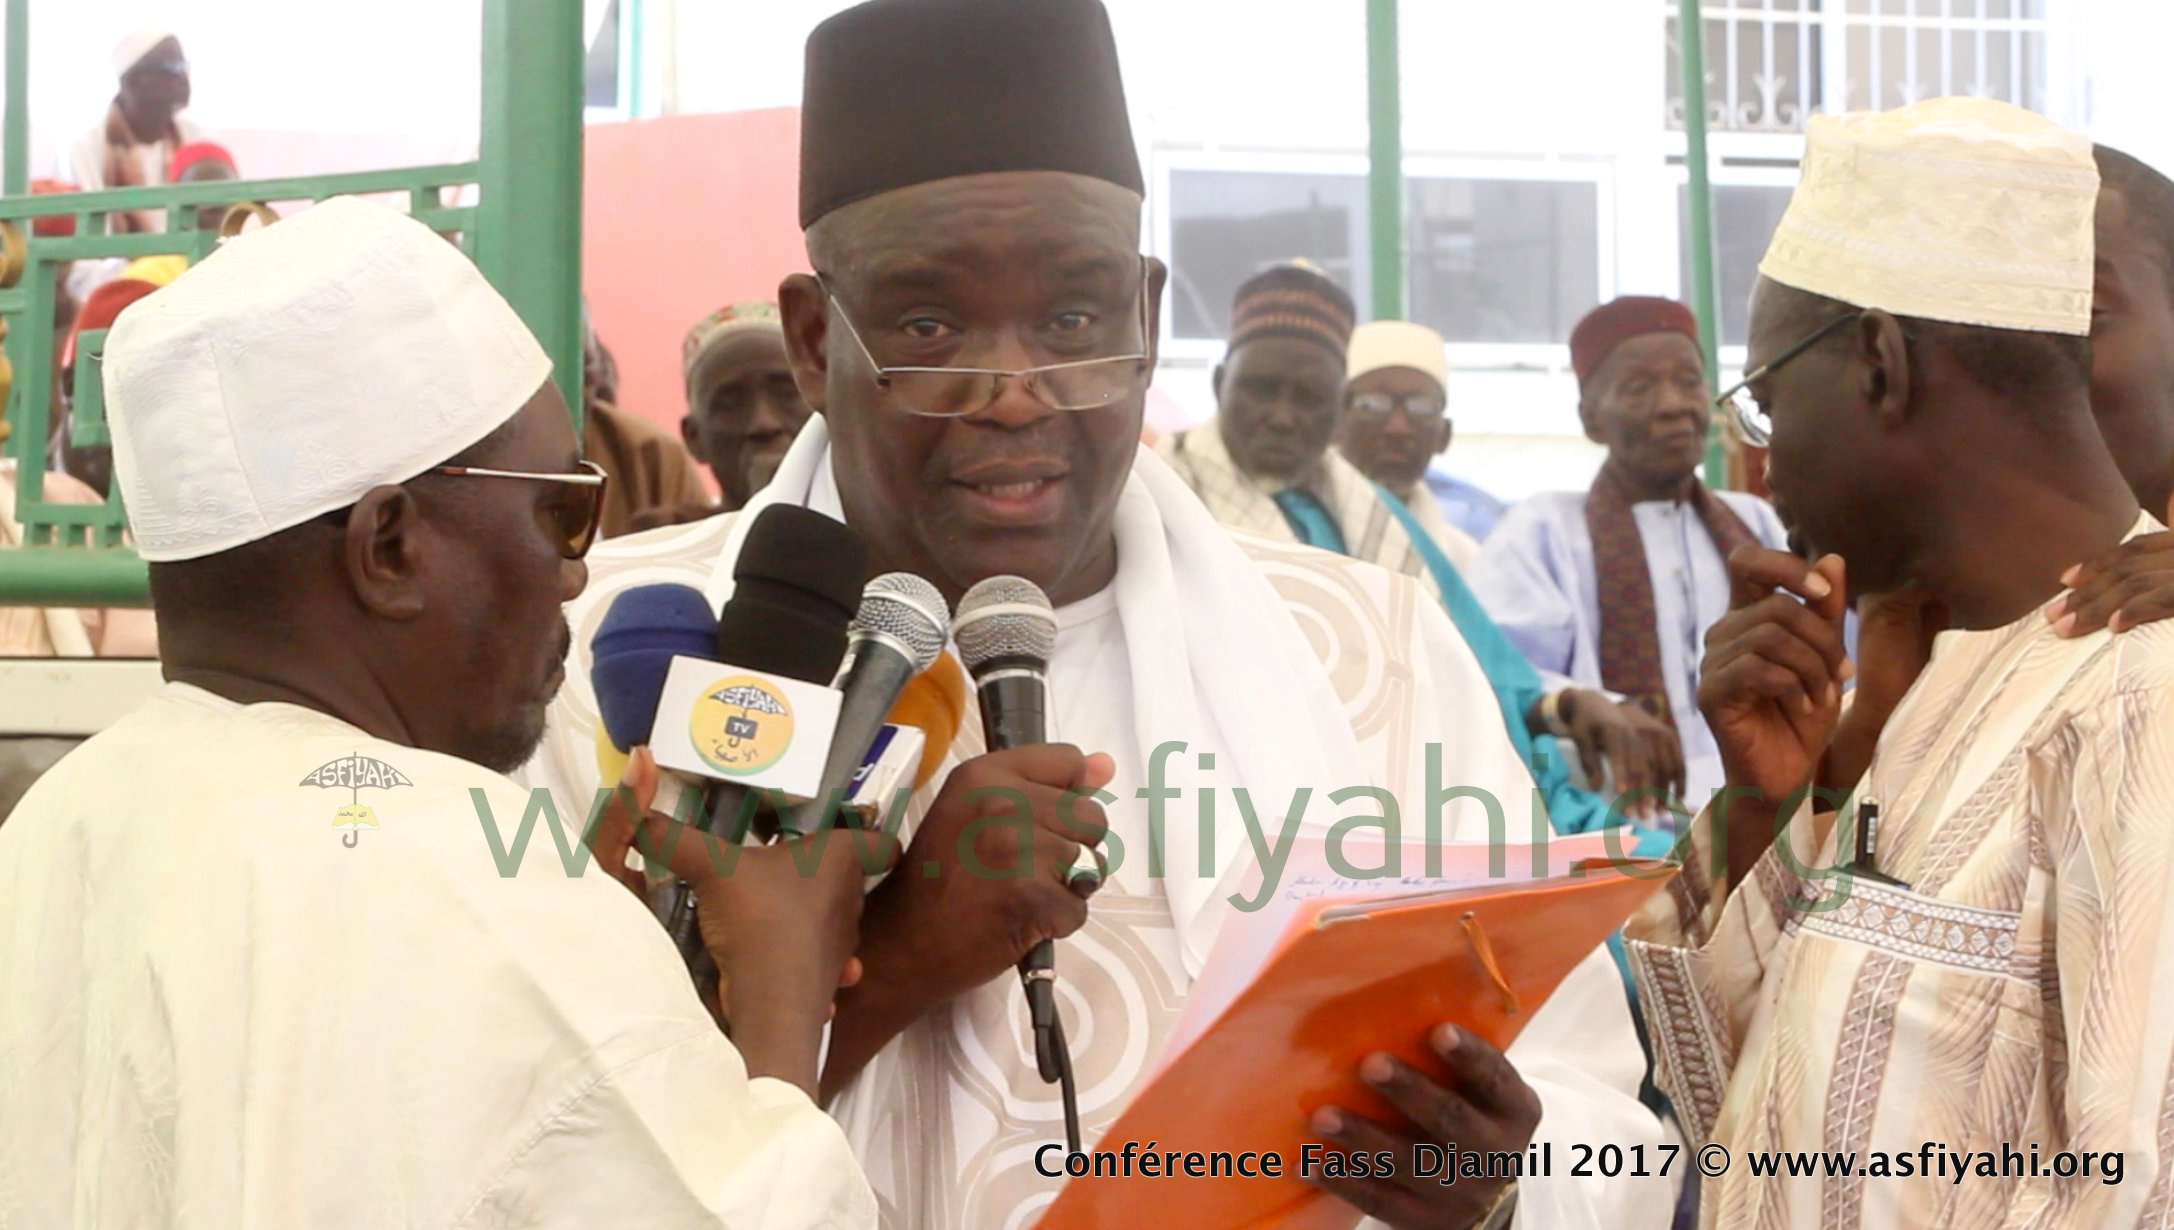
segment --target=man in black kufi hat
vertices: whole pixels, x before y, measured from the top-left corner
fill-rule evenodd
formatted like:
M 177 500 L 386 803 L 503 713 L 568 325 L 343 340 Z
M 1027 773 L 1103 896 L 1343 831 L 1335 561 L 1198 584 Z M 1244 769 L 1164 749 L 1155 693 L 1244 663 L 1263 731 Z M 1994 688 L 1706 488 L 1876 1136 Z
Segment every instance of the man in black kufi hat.
M 1291 833 L 1335 823 L 1329 792 L 1362 785 L 1404 801 L 1418 833 L 1432 765 L 1436 790 L 1465 785 L 1524 817 L 1532 789 L 1476 660 L 1419 584 L 1363 562 L 1227 534 L 1167 466 L 1138 445 L 1166 269 L 1140 252 L 1142 181 L 1108 18 L 1099 0 L 874 0 L 830 18 L 808 41 L 800 206 L 812 270 L 780 285 L 787 346 L 811 419 L 768 486 L 741 514 L 609 541 L 592 554 L 590 590 L 569 609 L 578 654 L 531 778 L 571 800 L 593 797 L 595 715 L 580 657 L 616 592 L 671 579 L 722 592 L 752 513 L 780 501 L 842 517 L 868 540 L 874 569 L 919 573 L 955 602 L 978 580 L 1009 573 L 1035 582 L 1056 606 L 1060 631 L 1049 664 L 1050 744 L 990 753 L 970 712 L 942 770 L 914 799 L 912 829 L 899 868 L 869 894 L 861 930 L 865 977 L 839 996 L 824 1089 L 869 1173 L 889 1227 L 948 1230 L 1028 1224 L 1065 1181 L 1034 1164 L 1039 1148 L 1062 1139 L 1058 1091 L 1037 1074 L 1014 963 L 1051 937 L 1087 1141 L 1099 1139 L 1151 1074 L 1256 857 L 1277 874 Z M 1596 949 L 1505 1055 L 1449 1030 L 1430 1040 L 1449 1085 L 1377 1056 L 1361 1072 L 1418 1122 L 1378 1125 L 1352 1112 L 1310 1125 L 1331 1148 L 1400 1148 L 1421 1137 L 1515 1153 L 1533 1139 L 1659 1145 L 1662 1128 L 1634 1097 L 1644 1065 L 1615 967 Z M 1672 1182 L 1658 1179 L 1410 1180 L 1316 1179 L 1337 1197 L 1398 1225 L 1666 1225 Z M 1486 840 L 1486 807 L 1462 796 L 1439 811 L 1447 839 Z M 1099 859 L 1108 871 L 1089 903 L 1067 871 Z

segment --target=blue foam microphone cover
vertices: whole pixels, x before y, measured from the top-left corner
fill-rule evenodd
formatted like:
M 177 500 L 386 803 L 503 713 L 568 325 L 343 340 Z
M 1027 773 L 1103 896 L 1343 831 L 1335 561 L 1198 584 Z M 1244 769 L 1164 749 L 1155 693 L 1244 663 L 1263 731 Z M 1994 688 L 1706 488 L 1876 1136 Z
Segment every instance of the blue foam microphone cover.
M 616 596 L 592 639 L 591 680 L 601 719 L 614 747 L 621 751 L 648 742 L 671 659 L 678 655 L 714 660 L 718 650 L 718 621 L 700 590 L 681 583 L 651 584 L 626 590 Z

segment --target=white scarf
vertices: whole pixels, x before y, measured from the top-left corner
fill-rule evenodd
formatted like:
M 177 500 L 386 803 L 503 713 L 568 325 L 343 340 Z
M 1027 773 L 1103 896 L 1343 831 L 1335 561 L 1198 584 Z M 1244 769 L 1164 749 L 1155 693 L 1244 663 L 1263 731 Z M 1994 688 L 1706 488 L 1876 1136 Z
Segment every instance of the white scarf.
M 1275 492 L 1290 484 L 1282 480 L 1265 480 L 1246 475 L 1229 453 L 1218 418 L 1166 439 L 1155 451 L 1224 526 L 1284 541 L 1300 541 L 1275 499 Z M 1366 476 L 1331 446 L 1319 457 L 1315 479 L 1302 486 L 1326 507 L 1344 538 L 1346 554 L 1409 576 L 1426 576 L 1426 562 L 1401 523 L 1390 512 Z M 1431 499 L 1418 502 L 1431 506 Z
M 1165 784 L 1185 792 L 1165 805 L 1165 888 L 1190 975 L 1197 975 L 1223 921 L 1226 900 L 1255 856 L 1232 790 L 1246 788 L 1264 841 L 1275 842 L 1296 789 L 1311 788 L 1305 828 L 1327 827 L 1334 817 L 1328 791 L 1374 781 L 1327 671 L 1272 584 L 1164 461 L 1141 448 L 1114 516 L 1118 566 L 1114 588 L 1131 660 L 1135 729 L 1142 744 L 1127 762 L 1144 771 L 1157 744 L 1178 739 L 1187 749 L 1165 759 Z M 825 422 L 817 415 L 803 428 L 772 481 L 737 516 L 706 590 L 713 607 L 721 605 L 733 589 L 732 567 L 756 514 L 773 503 L 790 503 L 834 512 L 838 507 Z M 1199 875 L 1198 790 L 1217 790 L 1212 877 Z M 1198 772 L 1196 755 L 1214 753 L 1214 770 Z

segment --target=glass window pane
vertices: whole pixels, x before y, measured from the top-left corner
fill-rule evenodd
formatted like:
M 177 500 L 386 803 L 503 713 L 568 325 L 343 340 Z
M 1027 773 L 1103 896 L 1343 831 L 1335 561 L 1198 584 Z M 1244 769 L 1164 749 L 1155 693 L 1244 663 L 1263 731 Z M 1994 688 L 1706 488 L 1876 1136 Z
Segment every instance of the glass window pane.
M 1793 192 L 1789 187 L 1718 184 L 1713 186 L 1713 208 L 1722 345 L 1742 345 L 1748 341 L 1748 301 L 1756 278 L 1758 265 Z M 1687 186 L 1679 188 L 1682 296 L 1687 302 L 1693 298 Z
M 2019 94 L 2013 68 L 2014 43 L 2015 35 L 2007 31 L 1993 31 L 1986 35 L 1985 55 L 1986 71 L 1985 85 L 1987 97 L 2016 101 Z
M 2014 101 L 2026 109 L 2042 112 L 2045 108 L 2045 89 L 2048 71 L 2046 62 L 2047 38 L 2043 32 L 2032 31 L 2018 35 L 2022 42 L 2023 60 L 2023 88 Z
M 1411 318 L 1436 329 L 1450 342 L 1562 343 L 1577 320 L 1598 302 L 1598 188 L 1593 183 L 1446 179 L 1414 179 L 1407 184 L 1407 288 Z
M 585 55 L 585 106 L 610 108 L 619 106 L 619 41 L 620 9 L 619 0 L 611 0 L 595 37 Z
M 1861 24 L 1852 24 L 1846 28 L 1845 62 L 1848 66 L 1846 110 L 1868 110 L 1874 107 L 1870 67 L 1871 27 Z
M 1278 263 L 1302 257 L 1319 266 L 1363 303 L 1370 281 L 1358 277 L 1366 252 L 1366 184 L 1363 177 L 1266 172 L 1174 171 L 1171 176 L 1172 266 L 1169 301 L 1175 337 L 1220 338 L 1227 334 L 1231 301 L 1239 286 L 1256 273 Z

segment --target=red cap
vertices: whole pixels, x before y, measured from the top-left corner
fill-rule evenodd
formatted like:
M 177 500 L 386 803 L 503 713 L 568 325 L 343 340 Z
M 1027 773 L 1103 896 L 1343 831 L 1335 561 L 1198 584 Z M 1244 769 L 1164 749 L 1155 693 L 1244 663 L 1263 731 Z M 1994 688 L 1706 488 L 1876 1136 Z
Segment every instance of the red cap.
M 196 163 L 208 160 L 216 160 L 224 163 L 231 168 L 236 168 L 237 164 L 229 151 L 222 145 L 215 142 L 204 141 L 185 144 L 176 149 L 171 159 L 167 179 L 169 183 L 177 183 L 188 168 Z
M 55 215 L 33 219 L 33 234 L 48 237 L 69 237 L 75 235 L 76 221 L 74 215 Z M 71 193 L 83 191 L 80 186 L 71 182 L 49 178 L 37 178 L 30 181 L 30 191 L 34 194 Z
M 62 367 L 72 367 L 74 363 L 77 339 L 83 331 L 111 328 L 121 311 L 159 288 L 155 283 L 133 278 L 118 278 L 101 284 L 86 297 L 63 349 Z
M 1592 310 L 1575 326 L 1570 339 L 1572 366 L 1582 386 L 1614 348 L 1631 338 L 1649 333 L 1677 332 L 1699 341 L 1698 323 L 1691 309 L 1680 302 L 1652 296 L 1622 296 Z

